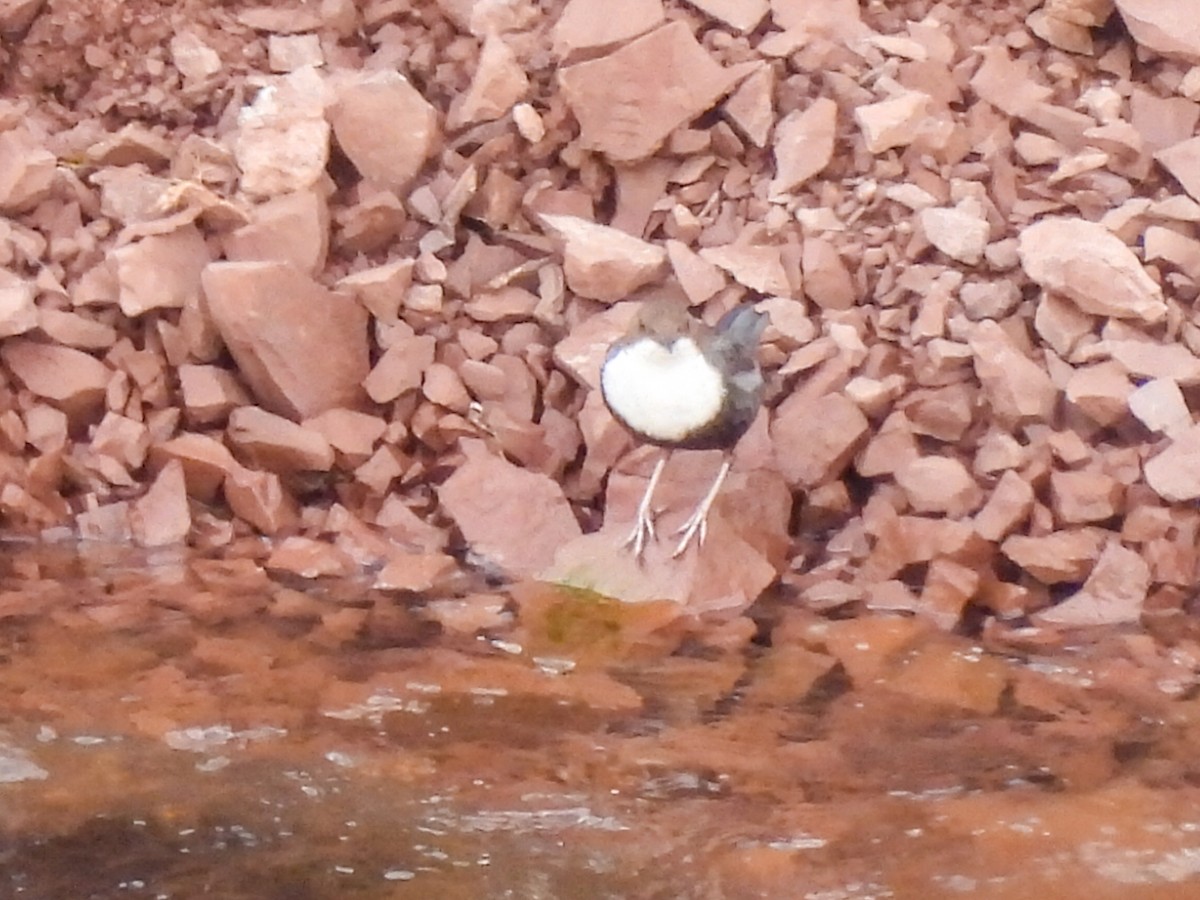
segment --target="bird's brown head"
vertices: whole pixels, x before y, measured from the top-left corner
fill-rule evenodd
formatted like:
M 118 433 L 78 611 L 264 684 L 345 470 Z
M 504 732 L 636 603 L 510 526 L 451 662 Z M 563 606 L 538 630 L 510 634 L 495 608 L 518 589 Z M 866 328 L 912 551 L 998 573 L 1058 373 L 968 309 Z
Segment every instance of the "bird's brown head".
M 637 336 L 647 336 L 666 346 L 670 346 L 678 337 L 691 333 L 697 321 L 689 313 L 686 304 L 679 300 L 671 299 L 653 299 L 642 304 L 635 321 L 633 334 Z

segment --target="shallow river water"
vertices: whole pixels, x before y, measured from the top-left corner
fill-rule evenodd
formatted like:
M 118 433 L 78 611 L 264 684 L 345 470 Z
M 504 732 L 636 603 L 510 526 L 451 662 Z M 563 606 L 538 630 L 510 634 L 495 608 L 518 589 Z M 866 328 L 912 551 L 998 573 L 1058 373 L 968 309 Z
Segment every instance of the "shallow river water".
M 364 583 L 309 584 L 266 575 L 255 562 L 138 555 L 111 548 L 9 544 L 0 549 L 0 896 L 19 898 L 574 898 L 1195 897 L 1200 887 L 1200 719 L 1194 640 L 1180 627 L 1050 638 L 1017 630 L 967 639 L 908 618 L 865 615 L 836 619 L 765 602 L 755 617 L 714 629 L 685 626 L 658 604 L 629 608 L 532 584 L 441 600 L 374 592 Z

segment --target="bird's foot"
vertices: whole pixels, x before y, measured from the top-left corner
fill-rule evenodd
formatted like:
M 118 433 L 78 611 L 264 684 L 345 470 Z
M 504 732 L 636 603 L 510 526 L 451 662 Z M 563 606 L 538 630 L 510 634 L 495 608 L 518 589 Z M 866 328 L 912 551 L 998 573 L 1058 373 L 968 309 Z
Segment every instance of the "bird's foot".
M 693 538 L 697 538 L 697 547 L 703 546 L 707 532 L 707 518 L 712 506 L 718 495 L 731 467 L 731 460 L 727 454 L 711 487 L 689 518 L 676 532 L 682 536 L 673 553 L 671 558 L 679 558 L 686 550 Z
M 634 526 L 623 546 L 633 548 L 633 556 L 640 561 L 648 540 L 656 539 L 654 526 L 653 497 L 656 488 L 666 463 L 667 456 L 664 455 L 657 461 L 650 478 L 645 492 L 638 506 Z
M 632 551 L 635 558 L 641 560 L 647 541 L 656 539 L 654 524 L 654 518 L 652 512 L 648 509 L 639 509 L 635 525 L 624 542 L 623 546 L 632 547 Z
M 697 541 L 697 548 L 702 547 L 705 541 L 707 533 L 707 524 L 708 508 L 702 503 L 681 527 L 674 532 L 682 536 L 672 554 L 672 559 L 682 556 L 694 537 Z

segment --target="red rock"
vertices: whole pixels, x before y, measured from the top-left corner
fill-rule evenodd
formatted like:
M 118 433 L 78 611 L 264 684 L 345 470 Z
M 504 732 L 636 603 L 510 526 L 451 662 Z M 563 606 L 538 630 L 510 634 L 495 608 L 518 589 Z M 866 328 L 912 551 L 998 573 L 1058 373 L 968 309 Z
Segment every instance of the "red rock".
M 304 427 L 323 436 L 333 449 L 344 456 L 353 464 L 358 464 L 366 460 L 373 453 L 376 443 L 382 439 L 388 425 L 382 418 L 353 410 L 337 408 L 329 410 L 303 422 Z
M 44 4 L 42 0 L 8 0 L 0 10 L 0 27 L 5 33 L 14 35 L 23 34 L 42 10 Z
M 1171 437 L 1176 437 L 1192 425 L 1191 413 L 1178 383 L 1170 378 L 1159 378 L 1144 383 L 1128 396 L 1129 411 L 1149 430 L 1161 432 Z
M 791 287 L 782 261 L 781 248 L 777 245 L 757 245 L 740 242 L 731 244 L 703 248 L 698 252 L 702 259 L 725 270 L 739 283 L 755 291 L 770 295 L 786 296 L 791 294 Z
M 765 16 L 769 8 L 767 0 L 688 0 L 689 4 L 742 33 L 753 31 Z
M 1058 391 L 1044 370 L 1021 352 L 1001 326 L 990 320 L 975 324 L 967 339 L 973 353 L 976 374 L 996 416 L 1003 422 L 1011 424 L 1029 420 L 1048 421 L 1057 401 Z
M 855 469 L 864 477 L 871 478 L 886 474 L 890 475 L 919 457 L 919 450 L 908 418 L 904 412 L 895 412 L 888 416 L 871 437 L 869 442 L 855 461 Z
M 912 424 L 912 430 L 917 434 L 931 436 L 943 441 L 952 442 L 960 440 L 973 423 L 977 394 L 968 384 L 962 382 L 937 389 L 921 389 L 911 392 L 905 403 L 905 409 Z
M 555 54 L 564 57 L 576 50 L 604 46 L 624 42 L 648 31 L 661 23 L 664 17 L 662 0 L 613 0 L 600 8 L 587 0 L 569 0 L 551 31 Z
M 1200 241 L 1182 234 L 1170 228 L 1158 226 L 1150 226 L 1143 235 L 1144 257 L 1147 262 L 1165 260 L 1194 279 L 1200 276 Z
M 920 210 L 918 220 L 924 233 L 934 247 L 954 260 L 970 265 L 975 265 L 981 260 L 989 238 L 990 226 L 978 203 L 963 202 L 954 207 L 932 207 Z
M 477 293 L 464 307 L 464 311 L 476 322 L 495 322 L 507 319 L 526 319 L 533 318 L 540 301 L 537 295 L 518 287 L 510 286 L 496 290 Z
M 931 98 L 927 94 L 917 91 L 905 91 L 885 100 L 856 107 L 854 111 L 855 120 L 861 129 L 868 152 L 880 154 L 897 147 L 906 146 L 916 140 L 930 112 Z
M 1119 624 L 1137 622 L 1140 618 L 1151 580 L 1150 567 L 1140 554 L 1123 546 L 1117 539 L 1108 542 L 1082 588 L 1064 601 L 1035 615 L 1035 622 L 1067 626 L 1089 626 Z
M 132 531 L 129 516 L 129 504 L 123 500 L 111 504 L 93 506 L 78 514 L 75 519 L 80 539 L 91 540 L 117 544 L 128 544 L 132 539 Z
M 459 564 L 454 558 L 442 553 L 421 553 L 417 554 L 395 554 L 377 574 L 373 587 L 377 589 L 418 592 L 430 591 L 441 585 L 458 572 Z
M 240 110 L 233 139 L 234 154 L 241 172 L 240 187 L 249 194 L 258 197 L 268 197 L 312 187 L 321 177 L 328 161 L 330 126 L 325 117 L 327 90 L 321 76 L 312 68 L 303 68 L 278 79 L 258 94 L 252 104 Z
M 184 405 L 188 418 L 196 424 L 210 424 L 223 421 L 234 407 L 249 405 L 249 398 L 231 373 L 219 366 L 205 365 L 182 365 L 177 370 Z
M 26 439 L 30 445 L 46 457 L 65 447 L 68 431 L 68 420 L 64 413 L 52 407 L 39 403 L 34 405 L 23 414 L 26 430 Z
M 186 432 L 177 437 L 152 446 L 149 452 L 149 459 L 153 466 L 161 467 L 176 459 L 182 466 L 188 495 L 204 503 L 211 503 L 228 474 L 237 471 L 240 467 L 224 444 L 207 435 Z
M 718 267 L 705 260 L 685 244 L 677 240 L 667 240 L 666 245 L 667 255 L 675 275 L 691 305 L 697 305 L 709 299 L 726 285 L 726 280 Z
M 793 350 L 810 344 L 817 336 L 817 327 L 808 315 L 803 302 L 788 297 L 770 297 L 755 306 L 759 311 L 768 314 L 770 324 L 764 334 L 764 339 L 769 343 L 778 345 L 787 350 Z
M 1184 385 L 1200 384 L 1200 360 L 1183 343 L 1161 343 L 1137 339 L 1133 340 L 1107 339 L 1095 346 L 1095 352 L 1106 352 L 1129 373 L 1144 378 L 1170 378 Z
M 1038 302 L 1034 320 L 1034 327 L 1040 337 L 1062 357 L 1069 357 L 1077 345 L 1095 331 L 1095 318 L 1084 313 L 1073 303 L 1055 294 L 1044 294 Z
M 849 44 L 865 39 L 871 32 L 862 22 L 859 4 L 853 0 L 830 0 L 826 3 L 814 4 L 804 0 L 770 0 L 773 21 L 786 32 L 794 33 L 804 39 L 802 43 L 814 37 L 827 38 L 832 37 Z
M 92 451 L 112 458 L 129 470 L 139 469 L 145 460 L 150 443 L 149 431 L 144 424 L 109 411 L 91 433 L 90 447 Z
M 394 480 L 404 474 L 405 468 L 404 461 L 399 451 L 395 448 L 386 444 L 377 448 L 374 454 L 355 469 L 354 474 L 356 481 L 368 488 L 374 496 L 383 496 L 389 491 Z
M 834 245 L 826 239 L 819 237 L 805 237 L 802 260 L 804 294 L 820 308 L 832 310 L 846 310 L 855 305 L 858 293 L 850 273 Z
M 288 572 L 307 579 L 322 577 L 347 577 L 356 571 L 357 567 L 348 554 L 326 542 L 298 536 L 291 536 L 284 539 L 274 548 L 264 564 L 268 570 Z
M 273 34 L 268 36 L 268 66 L 271 71 L 279 73 L 293 72 L 305 66 L 320 66 L 324 64 L 324 57 L 318 34 L 283 35 Z
M 809 489 L 838 477 L 849 463 L 870 428 L 868 420 L 853 402 L 839 394 L 828 394 L 814 401 L 795 393 L 780 405 L 771 426 L 771 436 L 778 468 L 790 485 Z
M 368 372 L 366 312 L 348 296 L 334 293 L 284 263 L 211 263 L 203 272 L 202 281 L 211 314 L 227 347 L 259 403 L 269 410 L 294 419 L 310 417 L 333 407 L 357 408 L 362 398 L 362 383 Z
M 399 495 L 392 494 L 384 499 L 374 520 L 375 524 L 386 532 L 388 537 L 403 545 L 427 552 L 442 550 L 446 547 L 448 540 L 445 530 L 434 526 L 423 520 L 410 509 Z
M 1165 450 L 1145 462 L 1144 475 L 1146 482 L 1158 495 L 1169 502 L 1186 502 L 1200 498 L 1200 425 L 1192 425 L 1177 436 Z
M 501 36 L 488 34 L 481 49 L 477 68 L 467 91 L 453 100 L 447 120 L 447 128 L 458 129 L 465 125 L 497 119 L 504 115 L 519 101 L 524 98 L 529 89 L 529 80 L 515 54 Z
M 326 200 L 318 190 L 310 189 L 274 197 L 255 207 L 249 223 L 225 235 L 222 242 L 226 258 L 232 261 L 272 261 L 290 264 L 298 270 L 315 276 L 324 268 L 328 249 L 330 217 Z
M 837 104 L 829 98 L 821 97 L 813 101 L 806 109 L 789 112 L 776 126 L 773 150 L 776 161 L 776 174 L 770 185 L 770 194 L 774 197 L 784 196 L 794 191 L 823 170 L 832 158 L 837 124 Z
M 32 393 L 53 403 L 65 412 L 70 419 L 77 421 L 96 415 L 103 406 L 107 387 L 114 374 L 103 362 L 81 351 L 70 348 L 40 343 L 24 338 L 8 338 L 0 346 L 0 358 L 11 373 Z
M 1194 64 L 1200 62 L 1200 27 L 1192 14 L 1194 10 L 1185 0 L 1116 0 L 1116 6 L 1125 24 L 1135 41 L 1140 45 L 1167 56 L 1180 56 Z
M 269 5 L 241 9 L 236 15 L 237 22 L 249 28 L 262 31 L 285 34 L 317 30 L 325 24 L 319 9 L 291 6 L 273 7 Z
M 760 66 L 740 84 L 722 107 L 724 113 L 742 135 L 757 147 L 765 147 L 769 139 L 775 122 L 774 101 L 774 71 L 768 64 Z M 753 2 L 745 5 L 738 0 L 738 6 L 753 6 Z M 804 136 L 798 135 L 798 139 L 802 141 Z
M 436 347 L 436 339 L 429 335 L 415 335 L 395 341 L 385 352 L 362 383 L 369 397 L 377 403 L 385 403 L 395 399 L 407 391 L 419 389 L 426 369 L 433 363 Z
M 153 309 L 166 308 L 179 308 L 196 303 L 200 294 L 200 273 L 211 259 L 203 237 L 195 226 L 188 225 L 167 234 L 150 236 L 112 251 L 110 255 L 118 279 L 120 308 L 125 315 L 135 317 Z
M 337 142 L 361 175 L 384 187 L 398 191 L 405 190 L 440 142 L 437 112 L 403 76 L 394 71 L 379 71 L 346 79 L 335 87 L 336 99 L 328 113 Z
M 464 441 L 461 446 L 467 458 L 437 491 L 441 505 L 458 527 L 471 550 L 479 560 L 512 576 L 531 576 L 549 566 L 559 548 L 582 533 L 559 484 L 548 477 L 521 469 L 493 454 L 477 441 Z
M 108 348 L 116 342 L 117 334 L 116 329 L 110 325 L 82 314 L 43 307 L 35 310 L 36 324 L 53 342 L 85 350 L 99 350 Z
M 1131 122 L 1141 136 L 1147 150 L 1155 154 L 1191 138 L 1200 119 L 1200 109 L 1195 102 L 1182 96 L 1163 96 L 1136 85 L 1130 98 Z M 1180 175 L 1190 178 L 1190 173 L 1181 165 Z M 1190 147 L 1177 162 L 1184 164 Z M 1190 199 L 1177 194 L 1176 199 Z M 1192 186 L 1198 186 L 1193 179 Z
M 656 495 L 665 508 L 657 523 L 662 539 L 650 542 L 640 563 L 624 545 L 646 480 L 615 471 L 609 478 L 603 530 L 564 543 L 551 564 L 539 574 L 538 578 L 633 603 L 667 599 L 686 606 L 689 613 L 727 619 L 745 610 L 775 579 L 788 542 L 787 525 L 791 507 L 790 492 L 778 475 L 765 471 L 732 471 L 708 519 L 708 538 L 702 547 L 672 558 L 675 542 L 666 538 L 682 523 L 709 484 L 718 462 L 713 454 L 676 454 L 665 470 Z
M 984 504 L 973 519 L 973 526 L 982 537 L 990 541 L 1000 541 L 1025 521 L 1032 510 L 1035 500 L 1034 492 L 1026 480 L 1014 471 L 1010 470 L 1004 472 Z
M 953 518 L 960 518 L 972 512 L 981 502 L 982 494 L 971 474 L 961 462 L 950 457 L 926 456 L 912 460 L 895 471 L 895 477 L 914 511 L 920 513 L 940 513 Z
M 1051 506 L 1059 523 L 1068 525 L 1104 521 L 1122 512 L 1123 486 L 1112 476 L 1102 472 L 1087 470 L 1075 471 L 1055 471 L 1050 476 Z
M 1118 238 L 1100 224 L 1077 218 L 1045 218 L 1022 229 L 1018 242 L 1018 250 L 1025 273 L 1045 289 L 1064 294 L 1086 313 L 1123 318 L 1133 318 L 1152 323 L 1162 319 L 1167 311 L 1161 288 L 1146 272 L 1133 252 Z
M 1044 584 L 1052 584 L 1082 581 L 1099 555 L 1106 533 L 1098 529 L 1082 528 L 1058 531 L 1039 536 L 1011 535 L 1001 545 L 1002 552 L 1017 565 Z
M 426 369 L 422 389 L 424 394 L 429 401 L 465 415 L 471 403 L 471 398 L 457 372 L 449 366 L 439 363 L 434 363 Z
M 239 467 L 227 475 L 223 485 L 225 499 L 234 514 L 264 534 L 273 535 L 295 528 L 298 523 L 298 513 L 294 499 L 284 489 L 278 475 L 273 473 L 255 472 Z
M 169 43 L 169 49 L 172 63 L 187 82 L 201 82 L 221 71 L 222 65 L 220 55 L 205 43 L 195 33 L 188 31 L 179 31 L 174 34 Z
M 1032 166 L 1056 163 L 1068 154 L 1068 149 L 1051 137 L 1033 132 L 1025 131 L 1018 135 L 1014 142 L 1014 147 L 1023 162 Z
M 1091 419 L 1101 425 L 1107 426 L 1115 424 L 1126 416 L 1129 410 L 1129 399 L 1134 389 L 1129 379 L 1125 368 L 1113 362 L 1104 362 L 1099 364 L 1076 369 L 1068 380 L 1065 392 L 1067 399 L 1078 407 Z
M 41 140 L 23 127 L 15 127 L 0 132 L 0 211 L 9 214 L 25 212 L 50 195 L 58 160 L 43 145 Z
M 0 339 L 26 333 L 39 325 L 39 310 L 34 301 L 36 291 L 33 283 L 22 279 L 4 270 L 0 270 Z
M 637 314 L 638 304 L 634 302 L 621 303 L 588 318 L 576 326 L 562 339 L 555 343 L 553 350 L 555 362 L 579 382 L 598 392 L 600 371 L 609 346 L 627 331 Z
M 528 103 L 517 103 L 512 109 L 512 116 L 514 124 L 519 134 L 527 141 L 533 144 L 540 143 L 546 135 L 546 128 L 543 120 L 534 107 Z M 490 221 L 492 217 L 487 217 L 485 221 Z
M 564 268 L 568 286 L 578 295 L 610 303 L 623 299 L 637 289 L 659 278 L 667 256 L 662 248 L 637 239 L 615 229 L 572 216 L 542 215 L 542 221 L 563 242 Z
M 632 163 L 652 155 L 674 129 L 710 108 L 731 86 L 734 78 L 708 55 L 685 23 L 676 20 L 604 56 L 558 70 L 559 87 L 579 123 L 581 147 L 602 152 L 615 162 Z
M 132 502 L 129 514 L 132 537 L 137 544 L 144 547 L 155 547 L 181 543 L 187 538 L 191 528 L 191 517 L 188 503 L 183 466 L 178 460 L 170 460 L 159 472 L 143 496 Z
M 930 563 L 923 588 L 916 608 L 917 612 L 930 618 L 946 631 L 957 627 L 968 602 L 978 593 L 981 580 L 979 572 L 974 569 L 946 559 L 935 559 Z
M 1180 184 L 1193 199 L 1200 198 L 1200 177 L 1197 173 L 1197 166 L 1200 162 L 1200 137 L 1193 137 L 1168 146 L 1155 153 L 1155 158 Z
M 385 264 L 356 272 L 346 276 L 338 282 L 338 288 L 353 293 L 375 319 L 390 324 L 397 320 L 401 303 L 411 284 L 414 259 L 397 259 Z
M 244 406 L 233 410 L 229 417 L 227 435 L 229 443 L 257 467 L 280 473 L 296 471 L 329 471 L 333 466 L 334 450 L 320 433 L 253 406 Z
M 87 161 L 102 166 L 126 166 L 141 163 L 153 168 L 161 166 L 171 158 L 173 151 L 171 143 L 161 135 L 136 122 L 132 122 L 122 127 L 119 131 L 100 140 L 90 146 L 86 153 Z

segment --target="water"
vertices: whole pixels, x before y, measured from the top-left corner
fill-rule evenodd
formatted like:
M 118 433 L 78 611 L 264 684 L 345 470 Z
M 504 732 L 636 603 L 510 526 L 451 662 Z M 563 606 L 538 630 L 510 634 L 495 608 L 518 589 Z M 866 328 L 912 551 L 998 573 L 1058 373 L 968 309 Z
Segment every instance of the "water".
M 667 605 L 628 607 L 536 585 L 462 591 L 487 627 L 456 630 L 433 598 L 371 591 L 365 580 L 309 585 L 266 575 L 252 558 L 217 560 L 93 547 L 7 545 L 0 554 L 0 896 L 37 898 L 652 898 L 1113 897 L 1192 897 L 1200 880 L 1200 705 L 1190 629 L 1093 633 L 1067 642 L 1003 631 L 965 639 L 905 618 L 826 619 L 779 601 L 763 604 L 756 621 L 714 625 L 683 620 Z

